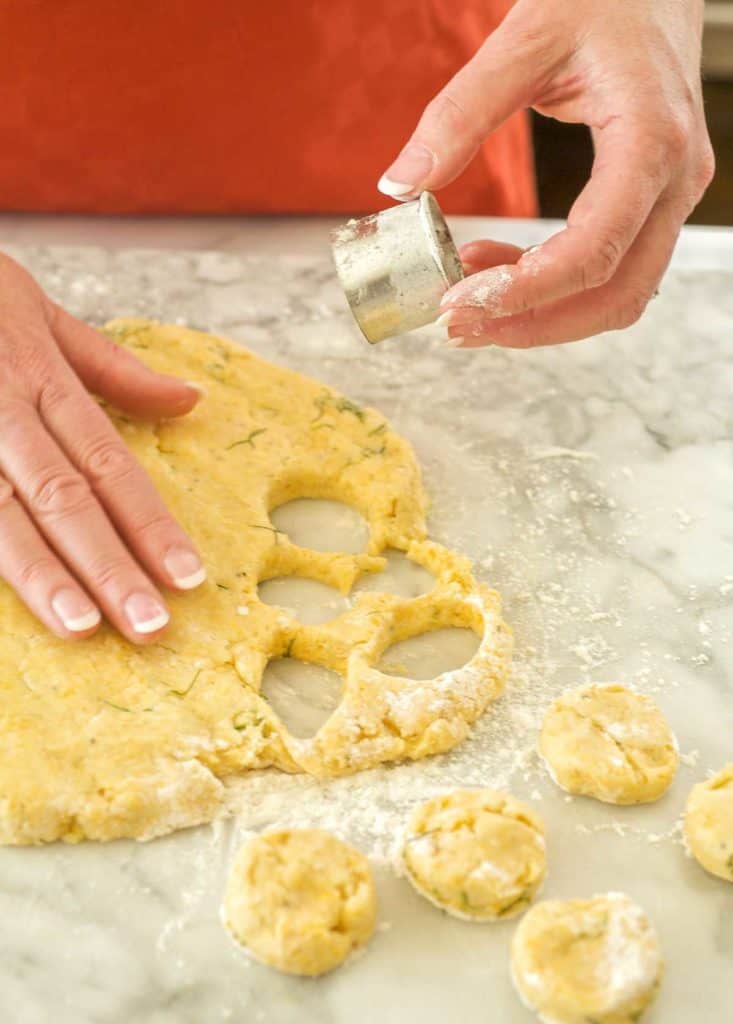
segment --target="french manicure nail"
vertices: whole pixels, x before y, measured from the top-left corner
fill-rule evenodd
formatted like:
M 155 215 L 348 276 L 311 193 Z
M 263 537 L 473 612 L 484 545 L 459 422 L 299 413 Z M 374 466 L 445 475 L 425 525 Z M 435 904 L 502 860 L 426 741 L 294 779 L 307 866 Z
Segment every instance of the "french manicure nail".
M 381 177 L 377 187 L 382 192 L 395 199 L 402 200 L 418 193 L 423 182 L 428 178 L 435 164 L 435 155 L 425 146 L 420 143 L 413 142 L 406 145 L 386 174 Z
M 453 307 L 441 313 L 435 321 L 437 325 L 445 327 L 464 325 L 469 326 L 481 321 L 485 318 L 485 314 L 483 310 L 477 309 L 473 309 L 462 306 L 460 307 Z
M 414 188 L 413 184 L 399 183 L 394 181 L 385 175 L 382 175 L 377 185 L 378 190 L 391 198 L 402 199 L 408 196 L 413 192 Z
M 466 339 L 462 335 L 457 337 L 449 337 L 444 343 L 446 347 L 451 348 L 458 348 L 462 347 Z
M 102 619 L 99 610 L 91 604 L 87 598 L 70 588 L 64 588 L 57 592 L 51 599 L 51 607 L 66 629 L 71 632 L 83 632 L 97 626 Z
M 169 622 L 170 616 L 166 609 L 155 598 L 143 593 L 133 593 L 126 600 L 124 606 L 125 615 L 136 633 L 143 635 L 153 633 L 164 627 Z
M 175 586 L 182 590 L 190 590 L 200 585 L 206 578 L 206 571 L 197 555 L 189 549 L 178 547 L 169 549 L 164 558 L 164 565 Z
M 192 381 L 185 381 L 186 386 L 198 392 L 202 396 L 206 396 L 208 393 L 206 388 L 202 385 L 196 382 Z

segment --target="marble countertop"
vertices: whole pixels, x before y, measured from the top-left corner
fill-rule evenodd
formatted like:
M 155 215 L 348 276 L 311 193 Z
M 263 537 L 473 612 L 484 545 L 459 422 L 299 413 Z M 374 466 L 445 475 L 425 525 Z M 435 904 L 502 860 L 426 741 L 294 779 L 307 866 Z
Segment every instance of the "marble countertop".
M 0 1012 L 12 1024 L 213 1024 L 230 1021 L 275 1024 L 436 1024 L 448 1020 L 532 1024 L 509 985 L 508 944 L 515 924 L 474 925 L 445 918 L 392 874 L 387 862 L 392 833 L 413 800 L 455 784 L 504 786 L 533 803 L 547 823 L 549 874 L 544 896 L 564 898 L 624 890 L 646 908 L 660 935 L 668 967 L 661 994 L 645 1020 L 652 1024 L 715 1024 L 733 1019 L 733 886 L 706 875 L 683 851 L 677 822 L 690 786 L 733 757 L 733 449 L 732 436 L 733 230 L 687 229 L 659 295 L 641 322 L 623 333 L 537 352 L 446 350 L 436 327 L 370 349 L 359 341 L 335 282 L 325 243 L 330 220 L 257 219 L 117 220 L 0 215 L 0 246 L 28 265 L 54 297 L 94 323 L 119 314 L 149 315 L 224 332 L 268 358 L 326 380 L 362 403 L 378 406 L 416 447 L 432 502 L 431 535 L 471 556 L 482 579 L 501 589 L 518 644 L 511 685 L 463 746 L 445 757 L 326 783 L 261 772 L 232 789 L 232 818 L 152 842 L 0 850 Z M 317 982 L 287 978 L 251 963 L 226 937 L 218 921 L 219 902 L 233 853 L 248 830 L 293 822 L 335 827 L 373 856 L 380 900 L 381 927 L 363 956 Z M 683 756 L 676 782 L 660 801 L 647 807 L 615 808 L 565 796 L 551 783 L 533 753 L 538 722 L 549 701 L 564 688 L 588 681 L 627 681 L 658 699 L 678 737 Z M 455 220 L 459 241 L 483 234 L 531 245 L 554 229 L 550 222 Z M 418 654 L 427 663 L 444 651 Z

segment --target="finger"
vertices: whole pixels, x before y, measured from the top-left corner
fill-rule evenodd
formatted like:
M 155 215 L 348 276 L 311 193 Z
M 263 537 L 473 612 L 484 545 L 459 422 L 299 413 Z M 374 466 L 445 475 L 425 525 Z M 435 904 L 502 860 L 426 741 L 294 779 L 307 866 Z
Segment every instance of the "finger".
M 169 616 L 160 594 L 132 558 L 107 518 L 83 476 L 77 472 L 47 432 L 33 407 L 17 404 L 0 408 L 0 469 L 11 484 L 34 522 L 54 549 L 98 603 L 105 614 L 125 636 L 136 642 L 155 636 L 168 624 Z
M 442 188 L 458 176 L 475 154 L 485 138 L 514 112 L 528 106 L 539 82 L 557 65 L 567 45 L 561 34 L 534 30 L 528 13 L 521 2 L 488 38 L 474 56 L 428 104 L 412 137 L 378 183 L 379 190 L 400 201 L 414 198 L 421 190 Z
M 521 258 L 525 250 L 518 246 L 493 240 L 474 240 L 459 247 L 459 254 L 465 271 L 472 274 L 496 266 L 506 264 L 514 264 Z
M 489 240 L 481 240 L 468 243 L 460 247 L 459 254 L 466 274 L 473 274 L 492 266 L 516 262 L 525 251 L 521 248 L 510 244 Z M 447 327 L 451 325 L 455 320 L 457 313 L 450 310 L 437 317 L 436 324 Z
M 81 638 L 93 634 L 101 621 L 100 611 L 51 550 L 13 494 L 13 490 L 7 481 L 0 477 L 0 576 L 15 590 L 31 611 L 52 631 L 63 638 Z
M 182 590 L 192 589 L 204 581 L 206 572 L 193 544 L 171 515 L 148 476 L 123 442 L 102 409 L 92 400 L 71 372 L 67 371 L 39 393 L 39 410 L 44 423 L 70 460 L 88 482 L 120 534 L 141 564 L 161 583 Z
M 481 309 L 490 317 L 514 315 L 570 295 L 601 286 L 611 279 L 668 182 L 671 171 L 664 144 L 619 119 L 598 134 L 598 148 L 590 180 L 570 211 L 566 228 L 541 245 L 527 251 L 515 266 L 502 266 L 471 276 L 447 291 L 441 302 L 442 311 Z
M 657 288 L 671 257 L 685 214 L 685 208 L 678 200 L 665 196 L 655 207 L 612 282 L 578 296 L 563 299 L 518 315 L 453 325 L 449 329 L 451 347 L 472 348 L 492 344 L 510 347 L 527 348 L 578 340 L 606 331 L 625 328 L 638 320 Z
M 55 338 L 70 365 L 87 388 L 121 410 L 144 418 L 168 418 L 187 414 L 200 399 L 203 389 L 198 385 L 185 382 L 173 377 L 157 373 L 147 367 L 128 351 L 106 336 L 73 317 L 60 307 L 54 306 L 50 324 Z

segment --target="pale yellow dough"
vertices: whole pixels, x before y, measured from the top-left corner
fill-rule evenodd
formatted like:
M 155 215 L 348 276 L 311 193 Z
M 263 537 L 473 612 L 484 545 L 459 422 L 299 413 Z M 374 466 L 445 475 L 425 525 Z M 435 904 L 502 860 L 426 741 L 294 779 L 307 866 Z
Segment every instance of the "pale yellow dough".
M 374 930 L 376 919 L 376 899 L 373 881 L 367 860 L 358 850 L 324 831 L 303 829 L 265 833 L 247 843 L 238 854 L 230 875 L 222 909 L 223 922 L 230 934 L 258 961 L 291 974 L 314 976 L 330 971 L 341 964 L 352 951 L 367 942 Z
M 568 691 L 560 696 L 546 713 L 539 740 L 539 750 L 553 778 L 560 787 L 571 793 L 589 796 L 612 804 L 633 804 L 653 801 L 662 795 L 672 782 L 678 766 L 678 750 L 676 740 L 659 708 L 652 699 L 617 684 L 595 684 Z
M 711 873 L 733 883 L 733 761 L 722 768 L 717 774 L 692 788 L 687 801 L 684 822 L 685 838 L 691 852 L 702 866 Z
M 531 808 L 510 796 L 487 789 L 465 789 L 434 798 L 418 806 L 410 818 L 401 851 L 401 863 L 408 878 L 416 889 L 437 906 L 458 917 L 475 920 L 492 920 L 514 916 L 526 909 L 545 878 L 546 866 L 543 822 Z
M 425 501 L 414 453 L 377 411 L 361 408 L 320 383 L 262 361 L 235 344 L 199 332 L 141 321 L 118 321 L 108 328 L 110 335 L 153 368 L 203 384 L 208 394 L 190 416 L 154 425 L 111 413 L 118 429 L 204 557 L 209 580 L 194 592 L 168 594 L 173 621 L 158 645 L 138 648 L 106 626 L 91 639 L 74 644 L 52 637 L 4 583 L 0 587 L 0 843 L 154 836 L 212 819 L 222 804 L 224 777 L 265 766 L 326 776 L 352 772 L 384 762 L 447 751 L 466 737 L 470 725 L 502 690 L 510 655 L 510 633 L 501 620 L 499 595 L 474 581 L 468 560 L 425 539 Z M 300 574 L 348 592 L 361 573 L 381 570 L 385 547 L 399 548 L 437 577 L 432 592 L 408 601 L 386 593 L 361 594 L 347 613 L 323 625 L 304 626 L 284 610 L 260 602 L 256 588 L 262 579 Z M 313 738 L 294 738 L 258 692 L 267 660 L 288 654 L 333 670 L 344 678 L 341 704 Z M 360 511 L 371 529 L 368 550 L 358 555 L 301 549 L 271 525 L 269 510 L 298 496 L 342 500 Z M 421 632 L 448 626 L 469 627 L 482 637 L 476 656 L 460 670 L 426 681 L 382 674 L 374 666 L 390 644 Z
M 663 972 L 663 962 L 656 934 L 643 910 L 624 894 L 609 893 L 587 900 L 543 901 L 528 911 L 515 931 L 511 946 L 512 979 L 520 997 L 527 1007 L 535 1011 L 544 1024 L 631 1024 L 639 1019 L 657 992 Z

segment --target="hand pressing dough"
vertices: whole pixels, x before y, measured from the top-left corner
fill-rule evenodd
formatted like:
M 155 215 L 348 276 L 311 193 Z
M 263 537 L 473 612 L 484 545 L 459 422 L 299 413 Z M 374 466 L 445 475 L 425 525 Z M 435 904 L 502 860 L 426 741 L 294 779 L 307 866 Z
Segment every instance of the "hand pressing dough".
M 733 761 L 711 778 L 693 787 L 687 801 L 684 822 L 685 837 L 690 850 L 699 863 L 709 872 L 733 883 Z
M 303 829 L 265 833 L 247 843 L 239 852 L 230 875 L 222 911 L 223 923 L 233 937 L 257 960 L 287 973 L 310 976 L 320 975 L 340 965 L 353 950 L 367 942 L 374 930 L 376 919 L 376 899 L 372 877 L 367 860 L 359 851 L 324 831 Z
M 466 737 L 470 725 L 502 690 L 510 653 L 510 634 L 501 619 L 499 595 L 475 582 L 467 560 L 425 539 L 425 500 L 413 451 L 377 411 L 360 407 L 320 383 L 261 360 L 234 344 L 204 333 L 142 321 L 119 321 L 107 328 L 110 335 L 154 369 L 203 384 L 208 394 L 189 417 L 154 424 L 111 413 L 119 432 L 201 552 L 208 570 L 208 582 L 193 592 L 168 594 L 173 621 L 157 645 L 137 647 L 106 626 L 89 640 L 73 643 L 54 638 L 30 613 L 8 587 L 0 582 L 0 843 L 154 836 L 210 820 L 222 805 L 224 777 L 267 766 L 325 776 L 352 772 L 386 762 L 446 751 Z M 398 548 L 437 577 L 433 591 L 410 601 L 385 593 L 362 594 L 348 612 L 323 625 L 304 626 L 284 610 L 260 602 L 257 589 L 260 580 L 293 573 L 348 591 L 362 573 L 381 570 L 385 547 Z M 302 740 L 291 735 L 258 691 L 267 661 L 287 654 L 327 667 L 344 677 L 342 702 L 315 736 Z M 370 524 L 369 549 L 358 555 L 302 549 L 271 525 L 269 510 L 296 497 L 334 498 L 356 507 Z M 462 669 L 425 681 L 382 674 L 374 668 L 385 649 L 402 638 L 447 626 L 464 626 L 482 635 L 479 651 Z
M 546 1024 L 627 1024 L 638 1020 L 657 992 L 663 972 L 663 962 L 656 934 L 644 912 L 624 894 L 610 893 L 587 900 L 541 901 L 525 915 L 514 934 L 511 947 L 512 982 L 524 1004 Z
M 439 796 L 418 806 L 411 816 L 401 851 L 401 863 L 409 880 L 418 892 L 437 906 L 458 917 L 474 920 L 494 920 L 513 916 L 524 911 L 540 887 L 546 875 L 544 824 L 531 808 L 510 796 L 487 789 L 466 789 Z
M 539 741 L 539 750 L 555 782 L 570 793 L 589 796 L 612 804 L 634 804 L 652 801 L 661 796 L 672 782 L 678 766 L 678 749 L 676 740 L 659 708 L 652 699 L 617 684 L 594 684 L 566 692 L 551 706 L 544 720 Z

